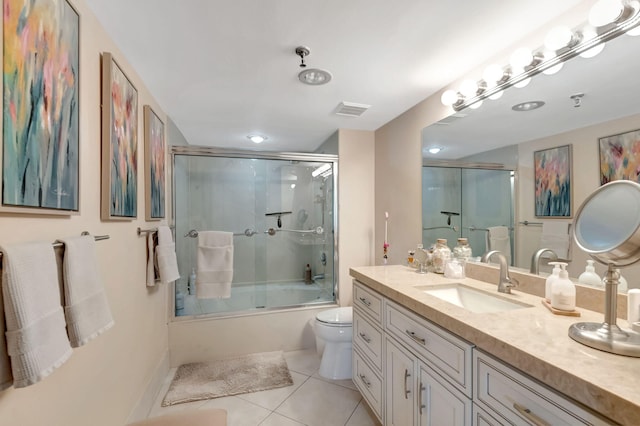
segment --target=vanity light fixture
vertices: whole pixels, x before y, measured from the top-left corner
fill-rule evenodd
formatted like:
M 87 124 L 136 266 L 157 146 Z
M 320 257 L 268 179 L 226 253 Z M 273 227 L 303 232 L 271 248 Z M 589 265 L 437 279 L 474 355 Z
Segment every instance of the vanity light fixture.
M 330 72 L 322 69 L 314 68 L 306 69 L 305 57 L 310 54 L 310 49 L 305 46 L 297 46 L 294 52 L 302 59 L 299 67 L 304 69 L 298 74 L 298 79 L 304 84 L 316 86 L 319 85 L 323 85 L 331 81 L 332 77 Z
M 267 140 L 268 138 L 268 137 L 261 135 L 255 134 L 251 134 L 253 135 L 248 135 L 247 138 L 251 140 L 253 142 L 257 144 L 261 143 Z
M 521 103 L 512 106 L 512 110 L 518 112 L 526 112 L 534 110 L 539 108 L 545 105 L 545 101 L 529 101 Z
M 551 74 L 559 71 L 564 62 L 579 55 L 586 58 L 595 56 L 603 49 L 606 42 L 625 33 L 640 35 L 640 0 L 599 0 L 593 7 L 590 14 L 590 24 L 574 31 L 559 27 L 552 29 L 545 40 L 545 47 L 532 51 L 526 48 L 519 48 L 511 56 L 509 65 L 502 67 L 494 65 L 489 66 L 483 74 L 482 79 L 474 83 L 465 80 L 458 90 L 449 89 L 442 93 L 441 102 L 457 111 L 479 103 L 484 99 L 497 99 L 505 89 L 513 86 L 520 87 L 526 86 L 532 77 L 540 73 Z

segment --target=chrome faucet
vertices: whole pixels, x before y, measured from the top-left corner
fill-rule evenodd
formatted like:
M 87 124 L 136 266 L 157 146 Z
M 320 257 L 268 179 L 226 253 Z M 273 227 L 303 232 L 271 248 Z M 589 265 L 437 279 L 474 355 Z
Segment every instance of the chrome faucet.
M 532 257 L 530 272 L 537 275 L 539 274 L 539 265 L 540 259 L 545 252 L 550 253 L 549 260 L 554 261 L 558 260 L 558 256 L 552 249 L 548 248 L 542 248 L 537 250 Z
M 508 264 L 506 258 L 503 253 L 497 250 L 493 250 L 485 253 L 481 258 L 481 262 L 488 263 L 492 256 L 497 255 L 499 260 L 500 268 L 500 275 L 498 285 L 498 292 L 504 293 L 511 294 L 511 288 L 517 286 L 518 282 L 515 278 L 511 278 L 509 275 Z

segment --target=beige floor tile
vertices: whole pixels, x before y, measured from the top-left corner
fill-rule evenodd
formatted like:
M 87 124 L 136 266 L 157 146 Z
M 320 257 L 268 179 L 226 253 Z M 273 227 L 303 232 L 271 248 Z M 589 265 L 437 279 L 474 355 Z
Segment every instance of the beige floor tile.
M 362 400 L 345 426 L 382 426 L 375 415 L 368 406 L 366 402 Z
M 260 424 L 260 426 L 304 426 L 304 424 L 293 420 L 276 413 L 272 413 L 271 415 Z
M 280 405 L 302 385 L 309 377 L 290 370 L 290 373 L 294 383 L 290 386 L 275 389 L 238 395 L 236 395 L 240 398 L 267 409 L 273 411 Z
M 357 390 L 357 388 L 353 382 L 352 379 L 340 380 L 334 380 L 322 377 L 316 372 L 312 377 L 326 382 L 329 383 L 345 387 L 353 390 Z
M 333 426 L 344 425 L 353 413 L 361 399 L 360 394 L 356 391 L 313 378 L 310 378 L 291 395 L 281 406 L 277 408 L 276 412 L 287 417 L 311 426 Z
M 259 426 L 271 413 L 271 411 L 234 396 L 230 397 L 218 398 L 207 401 L 201 408 L 221 408 L 227 410 L 227 422 L 229 426 Z
M 305 350 L 285 352 L 284 355 L 285 359 L 290 370 L 305 375 L 310 376 L 317 372 L 320 366 L 320 357 L 318 357 L 314 348 L 310 350 Z

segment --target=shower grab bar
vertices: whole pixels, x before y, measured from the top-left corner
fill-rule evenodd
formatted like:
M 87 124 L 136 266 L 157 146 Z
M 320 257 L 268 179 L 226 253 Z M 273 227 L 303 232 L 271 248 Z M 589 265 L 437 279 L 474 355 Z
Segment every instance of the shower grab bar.
M 451 226 L 443 226 L 429 227 L 423 228 L 424 231 L 440 229 L 449 229 L 455 231 L 453 232 L 457 232 L 458 231 L 458 227 L 453 225 Z
M 485 228 L 478 228 L 472 225 L 468 227 L 464 227 L 464 229 L 468 229 L 470 231 L 480 231 L 489 232 L 489 229 Z M 508 227 L 509 232 L 510 231 L 513 231 L 514 228 L 512 227 Z
M 233 233 L 233 236 L 242 236 L 251 237 L 254 235 L 258 234 L 259 232 L 254 230 L 250 228 L 246 228 L 244 232 L 240 233 Z M 184 236 L 184 237 L 197 238 L 199 234 L 198 230 L 192 229 L 187 232 Z M 263 231 L 266 233 L 269 231 Z
M 287 232 L 303 234 L 314 234 L 321 235 L 325 232 L 324 231 L 323 227 L 319 226 L 314 229 L 308 230 L 300 230 L 280 229 L 275 229 L 276 232 Z

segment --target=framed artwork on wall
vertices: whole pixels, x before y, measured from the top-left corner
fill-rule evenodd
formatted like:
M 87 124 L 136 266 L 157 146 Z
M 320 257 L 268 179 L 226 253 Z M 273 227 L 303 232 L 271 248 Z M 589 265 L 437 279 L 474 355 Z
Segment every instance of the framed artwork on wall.
M 145 187 L 146 221 L 152 221 L 159 220 L 165 218 L 165 160 L 166 156 L 164 124 L 149 105 L 144 105 L 144 126 L 145 154 Z
M 102 57 L 102 148 L 101 175 L 102 179 L 101 198 L 101 220 L 134 220 L 137 216 L 137 185 L 138 99 L 138 92 L 109 52 L 103 52 Z
M 3 138 L 0 153 L 2 162 L 2 191 L 0 211 L 13 213 L 73 215 L 79 212 L 79 16 L 75 9 L 65 0 L 3 0 L 4 15 L 3 22 Z
M 558 147 L 537 151 L 534 152 L 535 211 L 535 217 L 554 218 L 570 218 L 572 214 L 571 163 L 572 145 L 566 145 Z
M 599 151 L 600 181 L 601 185 L 617 180 L 629 180 L 640 183 L 640 130 L 636 130 L 605 137 L 599 139 Z

